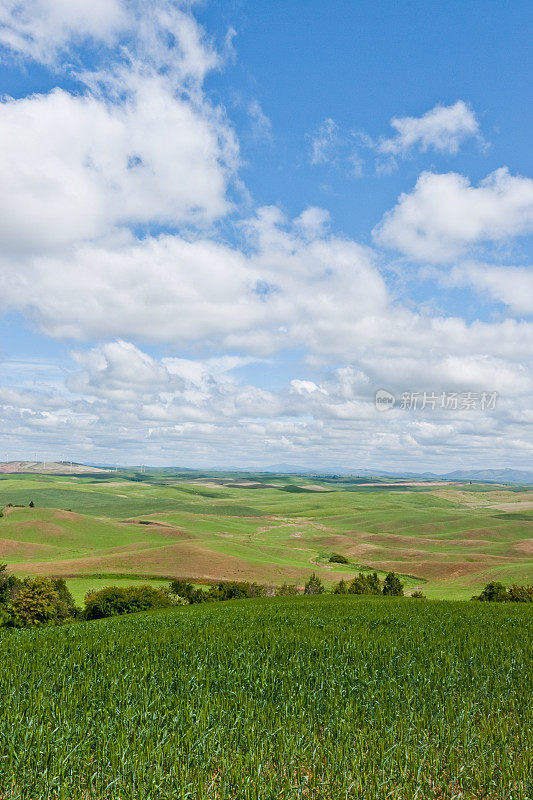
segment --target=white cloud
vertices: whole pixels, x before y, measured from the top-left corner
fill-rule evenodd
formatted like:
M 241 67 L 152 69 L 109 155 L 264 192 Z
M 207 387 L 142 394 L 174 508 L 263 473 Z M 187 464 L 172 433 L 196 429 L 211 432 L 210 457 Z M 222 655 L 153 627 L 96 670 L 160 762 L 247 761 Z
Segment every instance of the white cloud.
M 439 276 L 441 284 L 447 286 L 470 286 L 476 291 L 496 302 L 501 302 L 509 308 L 513 314 L 533 315 L 533 270 L 529 267 L 496 266 L 487 264 L 466 263 L 460 266 L 456 266 L 449 272 Z
M 326 118 L 308 138 L 311 144 L 311 164 L 336 163 L 340 158 L 345 159 L 351 166 L 350 174 L 354 177 L 362 177 L 364 169 L 364 162 L 360 152 L 360 148 L 373 150 L 380 155 L 376 162 L 376 173 L 383 175 L 391 174 L 397 167 L 397 158 L 404 158 L 416 150 L 422 152 L 430 150 L 455 154 L 459 151 L 460 146 L 466 139 L 474 137 L 482 142 L 478 121 L 474 112 L 465 102 L 460 100 L 449 106 L 437 105 L 419 117 L 396 117 L 391 120 L 391 126 L 397 131 L 392 138 L 380 137 L 377 142 L 364 131 L 353 131 L 349 134 L 342 132 L 334 119 Z M 353 149 L 354 140 L 358 149 Z
M 63 48 L 72 40 L 90 38 L 110 43 L 115 36 L 127 23 L 126 5 L 120 0 L 2 0 L 0 7 L 0 43 L 14 51 L 40 61 L 50 62 L 55 58 L 57 50 Z
M 26 58 L 45 63 L 51 67 L 71 66 L 71 51 L 86 39 L 91 39 L 109 48 L 111 64 L 120 60 L 163 71 L 178 81 L 198 86 L 210 70 L 220 66 L 222 57 L 214 48 L 190 12 L 191 0 L 4 0 L 0 6 L 0 42 L 7 50 Z M 230 35 L 225 48 L 230 44 Z
M 165 390 L 170 382 L 167 370 L 132 344 L 121 340 L 117 340 L 97 347 L 87 352 L 76 352 L 72 355 L 83 371 L 70 383 L 70 388 L 86 395 L 105 396 L 116 401 L 120 399 L 140 400 L 144 394 L 151 395 L 155 392 Z
M 429 172 L 423 172 L 411 193 L 401 194 L 395 207 L 385 215 L 373 232 L 374 240 L 382 246 L 396 249 L 415 260 L 434 262 L 448 262 L 475 245 L 485 242 L 496 242 L 533 231 L 533 179 L 521 176 L 512 176 L 505 167 L 490 174 L 476 186 L 472 186 L 467 178 L 456 173 L 436 174 Z
M 3 155 L 0 167 L 0 242 L 4 250 L 40 250 L 102 235 L 119 225 L 159 223 L 174 226 L 180 223 L 206 224 L 226 213 L 229 208 L 226 191 L 237 164 L 237 146 L 230 128 L 211 106 L 194 104 L 175 95 L 165 78 L 154 76 L 131 77 L 131 88 L 126 99 L 117 104 L 90 94 L 74 96 L 58 88 L 48 95 L 36 95 L 18 100 L 7 98 L 0 103 L 0 147 Z
M 467 138 L 479 135 L 479 125 L 475 114 L 467 104 L 460 100 L 449 106 L 438 105 L 419 117 L 410 117 L 392 118 L 391 125 L 397 133 L 391 138 L 381 138 L 377 146 L 377 151 L 385 155 L 398 156 L 404 156 L 413 149 L 425 151 L 431 148 L 439 152 L 457 153 L 462 142 Z
M 349 241 L 330 236 L 325 229 L 326 216 L 317 209 L 309 209 L 289 226 L 276 208 L 263 209 L 243 227 L 248 237 L 248 253 L 204 238 L 186 239 L 177 235 L 165 235 L 140 241 L 131 238 L 79 245 L 54 254 L 23 258 L 15 263 L 13 259 L 0 260 L 0 304 L 33 314 L 48 335 L 73 338 L 130 337 L 159 341 L 215 343 L 233 349 L 263 354 L 304 342 L 312 348 L 326 349 L 337 346 L 344 325 L 350 327 L 372 314 L 383 315 L 387 304 L 387 291 L 368 250 Z
M 317 392 L 328 395 L 328 392 L 324 388 L 309 380 L 294 379 L 290 381 L 291 388 L 291 392 L 292 391 L 299 395 L 310 394 Z
M 402 390 L 438 389 L 438 381 L 445 381 L 447 389 L 476 390 L 480 387 L 501 389 L 502 394 L 495 411 L 403 411 L 397 408 L 385 415 L 376 412 L 373 401 L 374 384 L 360 367 L 349 364 L 316 380 L 295 378 L 276 393 L 239 380 L 233 372 L 244 364 L 239 357 L 196 361 L 183 358 L 154 358 L 128 342 L 118 340 L 74 353 L 76 367 L 66 379 L 67 386 L 26 391 L 0 390 L 0 422 L 7 432 L 4 444 L 21 455 L 57 458 L 62 452 L 67 458 L 114 461 L 118 451 L 122 462 L 217 466 L 234 462 L 264 464 L 283 459 L 283 453 L 292 453 L 300 464 L 317 467 L 345 465 L 357 469 L 359 465 L 437 467 L 456 464 L 511 463 L 527 465 L 533 445 L 525 425 L 529 416 L 523 400 L 531 391 L 531 381 L 518 364 L 506 364 L 490 358 L 463 358 L 459 354 L 437 363 L 428 356 L 423 366 L 414 358 L 397 363 L 381 351 L 381 364 L 368 356 L 364 368 L 389 377 L 396 391 L 396 381 Z
M 248 111 L 252 124 L 252 132 L 255 138 L 264 140 L 268 142 L 272 140 L 272 124 L 270 119 L 264 112 L 261 105 L 257 99 L 253 99 L 248 105 Z
M 76 440 L 75 458 L 104 459 L 119 451 L 131 462 L 140 453 L 162 463 L 281 460 L 286 452 L 305 463 L 343 462 L 424 459 L 468 452 L 511 459 L 531 446 L 524 431 L 532 385 L 528 363 L 533 345 L 533 325 L 527 322 L 473 323 L 411 311 L 391 298 L 372 251 L 344 237 L 331 235 L 327 210 L 310 206 L 291 221 L 276 207 L 265 207 L 237 226 L 243 246 L 226 243 L 214 226 L 228 214 L 239 162 L 237 141 L 223 111 L 208 101 L 201 85 L 205 75 L 223 61 L 182 2 L 105 2 L 6 0 L 0 10 L 1 40 L 10 50 L 59 68 L 81 56 L 74 46 L 84 37 L 99 40 L 104 57 L 98 71 L 77 75 L 86 85 L 79 95 L 63 90 L 0 102 L 0 306 L 32 316 L 47 335 L 104 342 L 73 354 L 74 364 L 66 380 L 57 366 L 30 382 L 23 375 L 37 375 L 36 364 L 1 370 L 15 375 L 0 391 L 0 428 L 14 448 L 58 448 Z M 498 170 L 475 188 L 462 176 L 424 174 L 375 230 L 376 240 L 421 260 L 444 261 L 483 241 L 498 241 L 533 229 L 533 181 Z M 372 394 L 380 385 L 395 390 L 498 390 L 503 396 L 502 410 L 492 416 L 407 418 L 396 411 L 378 416 Z M 460 102 L 415 118 L 392 120 L 397 135 L 376 145 L 383 155 L 402 156 L 415 149 L 455 152 L 465 137 L 479 135 L 474 113 Z M 517 310 L 528 306 L 529 278 L 517 268 L 506 273 L 469 266 L 461 278 Z M 304 378 L 296 369 L 275 393 L 242 377 L 251 361 L 292 348 L 301 348 L 309 356 Z M 326 119 L 310 141 L 314 164 L 349 158 L 353 140 L 342 136 L 334 120 Z M 174 343 L 177 355 L 158 359 L 137 346 L 140 341 Z M 259 135 L 269 137 L 269 124 L 258 102 L 247 107 Z M 177 356 L 190 348 L 224 355 L 196 360 Z M 354 174 L 361 174 L 361 161 L 351 158 Z
M 85 91 L 74 93 L 58 88 L 47 94 L 36 94 L 17 99 L 5 97 L 0 101 L 0 146 L 3 155 L 0 167 L 0 246 L 9 252 L 40 252 L 115 233 L 120 226 L 164 226 L 171 229 L 185 225 L 207 226 L 231 210 L 229 191 L 239 163 L 237 140 L 222 108 L 208 102 L 201 86 L 207 72 L 220 66 L 222 59 L 189 11 L 190 3 L 159 0 L 129 2 L 72 0 L 6 0 L 0 9 L 0 41 L 26 58 L 49 61 L 52 67 L 71 66 L 69 49 L 85 37 L 97 38 L 114 47 L 98 51 L 100 61 L 93 71 L 80 69 L 76 77 L 85 85 Z
M 337 123 L 331 118 L 326 118 L 309 137 L 311 148 L 311 163 L 315 165 L 322 164 L 326 164 L 335 160 L 336 156 L 336 151 L 339 144 L 339 132 Z

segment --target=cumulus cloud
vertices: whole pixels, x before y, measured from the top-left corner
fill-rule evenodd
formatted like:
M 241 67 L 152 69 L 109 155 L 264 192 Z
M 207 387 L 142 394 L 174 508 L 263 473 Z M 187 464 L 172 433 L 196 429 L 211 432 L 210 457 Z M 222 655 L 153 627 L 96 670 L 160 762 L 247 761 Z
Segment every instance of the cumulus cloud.
M 473 109 L 460 100 L 449 106 L 437 105 L 419 117 L 396 117 L 391 120 L 391 126 L 396 132 L 392 138 L 380 138 L 376 148 L 380 154 L 395 156 L 404 156 L 414 149 L 422 151 L 433 149 L 438 152 L 457 153 L 462 142 L 467 138 L 479 135 L 479 124 Z
M 103 50 L 101 57 L 108 71 L 116 63 L 132 63 L 164 71 L 175 79 L 190 86 L 200 85 L 208 72 L 221 64 L 226 54 L 217 52 L 190 12 L 191 0 L 3 0 L 0 9 L 0 43 L 6 50 L 23 58 L 41 62 L 52 68 L 71 67 L 72 55 L 76 55 L 81 70 L 83 63 L 83 55 L 78 46 L 88 39 L 98 43 Z M 224 48 L 231 47 L 231 31 Z
M 175 96 L 165 77 L 154 76 L 132 77 L 127 98 L 117 103 L 92 95 L 72 95 L 58 88 L 47 95 L 35 95 L 18 100 L 6 98 L 0 103 L 0 146 L 3 156 L 0 168 L 0 242 L 4 250 L 41 250 L 85 239 L 94 239 L 121 225 L 158 223 L 173 227 L 180 223 L 208 224 L 228 211 L 227 188 L 237 162 L 237 146 L 231 130 L 207 103 L 199 106 Z
M 351 165 L 350 174 L 354 177 L 361 177 L 364 169 L 364 162 L 360 150 L 374 150 L 378 155 L 376 163 L 376 172 L 382 175 L 392 173 L 397 167 L 397 158 L 405 158 L 416 151 L 425 152 L 429 150 L 456 155 L 465 139 L 474 137 L 482 143 L 478 119 L 473 111 L 464 101 L 460 100 L 448 106 L 437 105 L 419 117 L 393 117 L 390 123 L 396 134 L 389 138 L 382 136 L 376 141 L 367 133 L 363 131 L 342 132 L 334 118 L 326 118 L 308 137 L 311 144 L 311 164 L 333 164 L 341 159 Z
M 111 42 L 119 31 L 127 25 L 127 15 L 125 5 L 121 0 L 3 0 L 0 9 L 0 43 L 14 51 L 21 53 L 36 60 L 49 62 L 55 58 L 58 49 L 63 48 L 73 40 L 88 38 L 100 41 Z
M 500 266 L 487 264 L 471 263 L 466 263 L 459 266 L 454 266 L 450 272 L 442 273 L 439 277 L 441 284 L 447 286 L 470 286 L 475 291 L 495 302 L 501 303 L 507 306 L 513 314 L 522 315 L 533 315 L 533 270 L 529 267 Z
M 446 389 L 475 390 L 496 378 L 507 391 L 500 399 L 501 405 L 488 412 L 419 410 L 415 413 L 397 408 L 383 416 L 373 408 L 374 378 L 387 374 L 396 389 L 390 366 L 383 351 L 381 364 L 372 359 L 325 372 L 318 381 L 295 377 L 274 393 L 238 377 L 235 371 L 246 365 L 236 356 L 198 360 L 171 358 L 157 359 L 128 342 L 119 340 L 74 352 L 75 364 L 62 387 L 20 392 L 10 389 L 0 391 L 0 421 L 7 431 L 6 445 L 33 458 L 34 448 L 47 457 L 58 457 L 58 450 L 64 450 L 67 457 L 110 461 L 119 448 L 125 461 L 171 464 L 227 465 L 229 459 L 256 466 L 292 454 L 301 465 L 357 467 L 361 464 L 429 466 L 465 458 L 475 467 L 490 455 L 503 459 L 518 455 L 526 464 L 532 447 L 524 426 L 527 416 L 520 394 L 531 390 L 531 384 L 517 365 L 506 365 L 493 359 L 453 357 L 440 368 L 438 364 L 425 373 L 415 359 L 404 359 L 396 368 L 397 383 L 403 390 L 438 389 L 438 380 L 453 381 Z M 76 440 L 75 455 L 68 450 Z
M 261 207 L 233 226 L 228 212 L 235 209 L 239 162 L 237 139 L 223 109 L 210 102 L 202 84 L 206 75 L 225 61 L 190 14 L 190 4 L 163 0 L 83 3 L 79 0 L 5 0 L 0 11 L 3 49 L 58 69 L 74 62 L 82 89 L 77 94 L 64 89 L 0 102 L 0 307 L 30 315 L 47 335 L 100 344 L 76 348 L 66 375 L 51 366 L 47 376 L 34 364 L 1 365 L 5 384 L 0 390 L 0 427 L 14 448 L 59 448 L 76 441 L 75 459 L 107 460 L 119 449 L 125 461 L 151 457 L 154 463 L 218 463 L 281 460 L 288 454 L 305 464 L 369 462 L 369 458 L 408 460 L 468 452 L 501 454 L 525 452 L 532 446 L 522 430 L 529 417 L 524 402 L 533 390 L 528 363 L 533 345 L 533 324 L 526 321 L 472 322 L 449 316 L 431 316 L 401 305 L 388 290 L 375 252 L 345 237 L 331 234 L 328 211 L 312 206 L 288 220 L 277 206 Z M 533 229 L 533 181 L 499 170 L 474 187 L 463 176 L 423 174 L 411 193 L 403 195 L 375 231 L 376 242 L 421 260 L 445 262 L 479 243 L 502 240 Z M 381 155 L 394 158 L 429 149 L 454 153 L 467 136 L 479 136 L 474 112 L 462 103 L 436 108 L 421 117 L 392 120 L 396 135 L 372 145 Z M 472 419 L 451 415 L 406 418 L 398 409 L 385 418 L 375 411 L 373 394 L 381 386 L 395 391 L 456 390 L 496 390 L 505 398 L 501 411 Z M 527 307 L 528 277 L 517 268 L 508 272 L 465 266 L 460 279 L 500 299 L 516 312 Z M 350 134 L 344 137 L 333 119 L 326 119 L 311 138 L 311 158 L 317 164 L 350 159 L 354 174 L 363 171 Z M 295 367 L 275 392 L 261 382 L 258 363 L 271 353 L 306 352 L 305 372 Z M 258 136 L 268 138 L 271 128 L 258 102 L 247 106 Z M 98 40 L 102 64 L 84 64 L 79 42 Z M 159 359 L 138 342 L 162 342 L 176 354 Z M 193 349 L 216 356 L 195 359 L 183 357 Z M 217 225 L 222 221 L 234 233 L 224 240 Z
M 363 316 L 384 312 L 388 293 L 368 250 L 350 241 L 330 236 L 324 228 L 326 216 L 311 208 L 290 224 L 276 208 L 264 208 L 243 227 L 248 239 L 248 252 L 202 237 L 189 240 L 177 235 L 81 244 L 60 253 L 20 259 L 15 272 L 12 259 L 0 260 L 0 304 L 33 314 L 47 334 L 62 337 L 85 338 L 115 336 L 184 343 L 202 340 L 255 353 L 268 353 L 306 340 L 309 346 L 328 346 L 327 339 L 337 336 L 339 322 L 349 324 Z
M 297 379 L 293 379 L 290 383 L 291 387 L 291 391 L 299 395 L 308 394 L 319 392 L 323 394 L 327 394 L 327 391 L 322 387 L 318 385 L 313 381 Z
M 111 399 L 124 399 L 139 400 L 145 392 L 151 396 L 154 392 L 165 390 L 169 382 L 169 374 L 162 365 L 130 343 L 122 340 L 117 340 L 97 347 L 87 352 L 74 352 L 73 357 L 83 370 L 71 383 L 71 388 L 86 395 L 103 395 Z
M 519 175 L 513 177 L 505 167 L 492 173 L 474 187 L 466 177 L 456 173 L 437 174 L 424 171 L 411 192 L 401 194 L 395 207 L 385 215 L 373 232 L 374 239 L 378 244 L 395 249 L 416 260 L 436 263 L 450 261 L 479 243 L 496 242 L 533 231 L 533 180 Z

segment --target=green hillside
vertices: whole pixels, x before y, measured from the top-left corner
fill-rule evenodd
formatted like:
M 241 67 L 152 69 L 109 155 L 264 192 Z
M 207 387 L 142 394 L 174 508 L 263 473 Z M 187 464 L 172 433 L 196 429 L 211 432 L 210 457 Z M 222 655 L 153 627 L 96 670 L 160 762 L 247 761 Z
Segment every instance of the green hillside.
M 17 574 L 47 574 L 106 582 L 106 575 L 157 578 L 176 576 L 199 580 L 246 579 L 275 584 L 287 581 L 301 584 L 314 568 L 328 585 L 361 569 L 375 569 L 382 574 L 392 569 L 403 575 L 408 588 L 422 585 L 429 597 L 466 598 L 490 579 L 527 584 L 533 580 L 532 536 L 533 526 L 532 488 L 454 484 L 388 486 L 387 480 L 370 486 L 369 480 L 246 475 L 182 475 L 163 471 L 145 475 L 131 473 L 96 476 L 0 476 L 0 506 L 5 508 L 0 523 L 0 558 Z M 328 563 L 331 553 L 343 554 L 350 560 L 347 566 Z

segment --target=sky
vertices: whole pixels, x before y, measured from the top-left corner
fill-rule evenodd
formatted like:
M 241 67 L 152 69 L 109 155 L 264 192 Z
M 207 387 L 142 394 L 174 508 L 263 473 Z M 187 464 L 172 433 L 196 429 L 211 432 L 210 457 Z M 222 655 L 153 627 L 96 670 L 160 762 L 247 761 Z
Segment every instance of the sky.
M 527 468 L 533 465 L 533 206 L 531 62 L 532 6 L 525 2 L 332 1 L 228 0 L 0 0 L 0 460 L 63 460 L 130 465 L 257 468 L 282 463 L 318 470 L 445 471 L 470 468 Z

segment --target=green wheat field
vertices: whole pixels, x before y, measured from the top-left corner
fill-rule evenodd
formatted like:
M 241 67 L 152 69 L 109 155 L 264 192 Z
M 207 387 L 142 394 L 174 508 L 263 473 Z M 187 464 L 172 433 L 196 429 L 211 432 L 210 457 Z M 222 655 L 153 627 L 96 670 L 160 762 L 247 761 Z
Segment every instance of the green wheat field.
M 0 784 L 3 798 L 42 800 L 48 798 L 114 800 L 207 800 L 299 798 L 393 800 L 524 800 L 531 797 L 530 769 L 531 715 L 527 700 L 531 690 L 531 615 L 529 606 L 323 595 L 318 597 L 272 598 L 191 606 L 57 628 L 0 633 L 2 656 L 0 667 Z
M 200 585 L 219 580 L 254 580 L 269 584 L 303 583 L 314 570 L 327 587 L 362 570 L 397 571 L 408 589 L 421 587 L 428 599 L 325 595 L 237 600 L 171 608 L 103 620 L 21 630 L 0 629 L 0 800 L 474 800 L 532 800 L 531 765 L 532 616 L 530 604 L 464 602 L 490 580 L 531 584 L 532 488 L 473 484 L 403 485 L 352 478 L 158 473 L 128 473 L 93 475 L 12 475 L 0 477 L 0 559 L 14 574 L 63 576 L 78 601 L 92 588 L 148 582 L 164 587 L 172 577 L 185 577 Z M 346 556 L 348 564 L 329 563 L 332 552 Z

